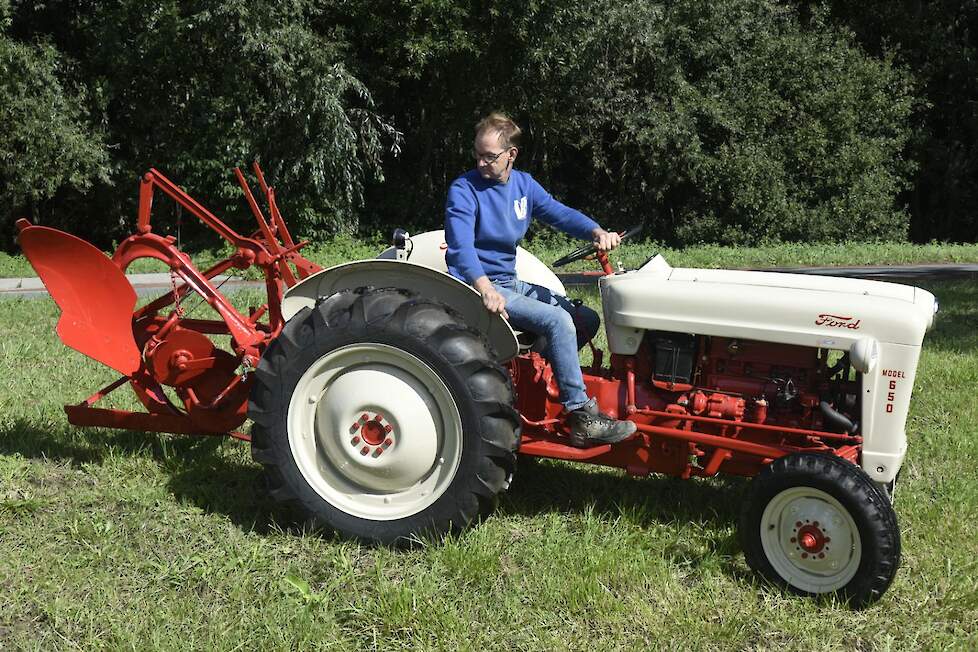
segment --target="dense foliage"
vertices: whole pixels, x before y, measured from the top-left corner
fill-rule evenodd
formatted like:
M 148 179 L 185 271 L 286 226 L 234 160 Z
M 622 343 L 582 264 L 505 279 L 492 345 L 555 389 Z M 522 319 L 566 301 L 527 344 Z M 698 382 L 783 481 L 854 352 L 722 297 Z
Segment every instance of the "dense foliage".
M 12 212 L 82 231 L 104 243 L 124 232 L 135 211 L 136 177 L 155 165 L 214 209 L 248 219 L 228 168 L 259 157 L 278 189 L 289 219 L 307 234 L 437 227 L 447 183 L 468 167 L 473 123 L 489 109 L 509 110 L 528 132 L 518 165 L 538 177 L 557 197 L 590 213 L 610 228 L 645 220 L 650 235 L 675 244 L 702 242 L 740 243 L 783 240 L 904 239 L 914 211 L 933 211 L 939 195 L 918 202 L 921 182 L 937 174 L 922 167 L 937 130 L 915 129 L 930 109 L 923 93 L 934 86 L 910 54 L 910 37 L 893 49 L 889 35 L 870 41 L 869 13 L 825 5 L 764 0 L 636 0 L 463 2 L 459 0 L 290 0 L 278 3 L 237 0 L 137 0 L 29 2 L 0 0 L 0 64 L 4 72 L 0 114 L 7 130 L 0 136 L 0 197 Z M 913 214 L 915 236 L 941 236 L 918 227 L 924 217 Z M 9 219 L 0 226 L 5 248 L 12 245 Z M 949 238 L 968 239 L 952 222 L 943 231 Z M 895 30 L 892 11 L 878 22 Z
M 10 25 L 10 9 L 7 0 L 0 0 L 0 131 L 0 202 L 8 206 L 37 208 L 38 202 L 62 192 L 87 190 L 95 180 L 106 180 L 108 157 L 102 134 L 89 118 L 83 90 L 66 85 L 61 79 L 69 76 L 64 58 L 51 45 L 20 43 L 6 36 L 5 31 Z
M 228 170 L 259 156 L 267 173 L 291 201 L 293 217 L 308 231 L 333 229 L 352 221 L 366 181 L 383 178 L 380 157 L 400 136 L 375 112 L 369 90 L 345 67 L 338 44 L 312 26 L 319 13 L 312 1 L 250 2 L 243 0 L 203 0 L 199 2 L 128 0 L 82 3 L 56 0 L 44 3 L 25 3 L 17 5 L 11 32 L 25 41 L 46 41 L 75 62 L 73 78 L 102 100 L 98 108 L 111 162 L 110 178 L 84 199 L 84 207 L 58 202 L 57 224 L 88 224 L 90 238 L 118 235 L 118 222 L 133 220 L 137 176 L 153 165 L 222 213 L 231 205 L 241 214 L 241 194 Z M 76 160 L 83 173 L 91 166 Z M 88 215 L 106 215 L 94 223 Z M 35 126 L 34 115 L 23 116 Z
M 374 86 L 382 106 L 396 97 L 401 110 L 396 119 L 406 132 L 405 157 L 388 172 L 397 187 L 421 186 L 406 217 L 423 214 L 436 223 L 446 184 L 466 167 L 474 120 L 493 107 L 508 109 L 529 128 L 531 139 L 520 163 L 563 199 L 618 227 L 646 219 L 652 236 L 678 242 L 711 241 L 737 243 L 769 239 L 901 238 L 908 218 L 897 199 L 910 168 L 900 155 L 907 139 L 912 101 L 905 72 L 886 59 L 872 59 L 853 46 L 846 32 L 825 25 L 803 29 L 796 13 L 771 2 L 752 0 L 654 2 L 607 0 L 585 3 L 508 1 L 482 6 L 434 1 L 395 3 L 403 34 L 391 48 L 367 47 L 355 53 L 370 79 L 385 80 Z M 363 1 L 348 33 L 369 34 L 366 44 L 380 42 L 389 23 Z M 398 215 L 398 205 L 388 205 L 382 213 Z
M 908 198 L 913 216 L 911 234 L 918 241 L 930 239 L 975 241 L 978 228 L 978 117 L 978 0 L 941 0 L 926 2 L 919 0 L 871 0 L 856 3 L 844 0 L 833 0 L 830 4 L 833 20 L 854 30 L 861 45 L 874 56 L 889 52 L 911 69 L 918 80 L 921 96 L 926 99 L 914 116 L 914 133 L 907 155 L 918 163 Z

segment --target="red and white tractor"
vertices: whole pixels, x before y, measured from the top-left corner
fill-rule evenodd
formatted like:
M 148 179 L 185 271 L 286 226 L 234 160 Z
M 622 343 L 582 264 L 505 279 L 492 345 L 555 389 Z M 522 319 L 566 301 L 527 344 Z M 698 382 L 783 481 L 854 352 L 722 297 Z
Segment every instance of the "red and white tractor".
M 921 344 L 938 308 L 933 295 L 919 288 L 880 282 L 763 272 L 673 268 L 658 254 L 633 271 L 614 271 L 605 254 L 596 254 L 604 272 L 598 280 L 610 356 L 591 345 L 593 362 L 583 370 L 587 388 L 605 413 L 637 423 L 637 436 L 619 444 L 582 449 L 569 446 L 551 368 L 532 346 L 532 334 L 516 334 L 502 317 L 486 312 L 476 291 L 445 273 L 443 233 L 396 234 L 395 246 L 375 258 L 323 269 L 303 257 L 281 218 L 274 192 L 254 166 L 271 217 L 267 220 L 241 172 L 234 170 L 260 227 L 248 237 L 238 234 L 154 169 L 141 179 L 138 228 L 110 258 L 76 236 L 19 220 L 19 243 L 63 312 L 57 328 L 63 342 L 123 374 L 119 380 L 65 410 L 71 424 L 198 435 L 228 435 L 251 442 L 253 458 L 266 468 L 273 498 L 295 504 L 310 520 L 350 538 L 392 544 L 461 530 L 488 516 L 512 481 L 517 454 L 615 466 L 637 477 L 658 473 L 688 478 L 728 474 L 752 477 L 740 517 L 739 533 L 748 564 L 766 578 L 801 594 L 838 596 L 859 607 L 875 602 L 889 586 L 900 562 L 900 534 L 892 502 L 894 483 L 906 453 L 905 427 Z M 201 272 L 170 238 L 153 233 L 149 212 L 157 189 L 213 228 L 235 248 L 231 257 Z M 255 265 L 264 273 L 268 301 L 243 315 L 214 285 L 215 276 Z M 135 259 L 160 259 L 172 269 L 173 290 L 140 307 L 124 272 Z M 560 281 L 545 265 L 521 248 L 516 262 L 519 277 L 564 293 Z M 124 384 L 130 385 L 146 412 L 96 407 L 97 401 Z M 199 294 L 216 314 L 214 319 L 190 318 L 181 307 L 189 292 Z M 556 262 L 562 264 L 595 254 L 586 246 Z M 237 431 L 248 417 L 253 423 L 249 434 Z

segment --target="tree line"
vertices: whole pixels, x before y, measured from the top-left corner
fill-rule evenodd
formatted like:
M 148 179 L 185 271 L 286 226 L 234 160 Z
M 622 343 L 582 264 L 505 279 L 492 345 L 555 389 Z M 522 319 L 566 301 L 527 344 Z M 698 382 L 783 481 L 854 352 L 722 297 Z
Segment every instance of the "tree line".
M 974 241 L 978 206 L 978 90 L 974 67 L 975 2 L 888 0 L 800 2 L 764 0 L 494 0 L 189 0 L 50 0 L 43 2 L 0 0 L 0 193 L 8 217 L 0 226 L 5 249 L 14 248 L 13 219 L 25 215 L 107 245 L 132 229 L 138 176 L 155 166 L 237 227 L 248 228 L 250 218 L 229 169 L 259 158 L 294 229 L 308 236 L 439 227 L 445 192 L 452 178 L 469 168 L 473 124 L 490 109 L 508 111 L 527 132 L 517 166 L 532 173 L 558 198 L 589 213 L 609 228 L 645 222 L 647 235 L 674 245 L 710 242 L 741 244 L 778 241 L 912 240 Z M 171 225 L 182 216 L 161 201 L 156 219 Z M 201 233 L 184 219 L 182 232 L 189 241 Z

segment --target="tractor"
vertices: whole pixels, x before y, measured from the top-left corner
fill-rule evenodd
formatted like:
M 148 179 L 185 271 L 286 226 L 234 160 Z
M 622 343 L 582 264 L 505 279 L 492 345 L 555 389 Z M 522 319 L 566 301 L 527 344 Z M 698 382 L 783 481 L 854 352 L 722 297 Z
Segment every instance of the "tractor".
M 608 415 L 636 422 L 637 434 L 625 442 L 582 448 L 570 446 L 553 374 L 533 333 L 515 333 L 503 317 L 487 312 L 477 291 L 446 273 L 443 231 L 412 236 L 398 229 L 392 246 L 377 257 L 323 269 L 300 254 L 305 242 L 294 242 L 260 166 L 253 166 L 268 214 L 267 218 L 240 169 L 234 171 L 259 228 L 241 236 L 154 168 L 141 178 L 136 232 L 121 243 L 111 258 L 75 235 L 18 220 L 19 244 L 63 313 L 56 329 L 63 343 L 116 370 L 122 377 L 65 410 L 71 424 L 192 435 L 229 436 L 250 442 L 253 459 L 265 468 L 271 497 L 294 506 L 311 522 L 348 538 L 376 544 L 400 544 L 462 531 L 490 515 L 514 476 L 517 454 L 618 467 L 633 476 L 711 477 L 721 474 L 750 477 L 739 520 L 739 536 L 748 565 L 763 577 L 796 593 L 818 597 L 836 596 L 859 608 L 877 601 L 892 582 L 900 561 L 900 532 L 892 503 L 896 480 L 907 450 L 905 427 L 922 340 L 938 309 L 934 296 L 920 288 L 881 282 L 766 272 L 673 268 L 658 254 L 634 270 L 615 269 L 606 255 L 587 245 L 554 262 L 555 267 L 593 256 L 602 266 L 598 279 L 608 352 L 590 344 L 592 364 L 582 369 L 588 392 Z M 157 192 L 166 195 L 229 242 L 234 253 L 206 270 L 198 270 L 172 237 L 153 233 L 150 214 Z M 260 269 L 268 297 L 243 314 L 218 290 L 217 276 L 251 267 Z M 140 306 L 125 270 L 141 257 L 160 260 L 171 269 L 172 290 Z M 564 294 L 562 283 L 546 265 L 520 247 L 516 264 L 518 277 Z M 145 411 L 99 408 L 99 400 L 128 384 Z M 191 318 L 182 306 L 193 292 L 217 314 L 211 319 Z

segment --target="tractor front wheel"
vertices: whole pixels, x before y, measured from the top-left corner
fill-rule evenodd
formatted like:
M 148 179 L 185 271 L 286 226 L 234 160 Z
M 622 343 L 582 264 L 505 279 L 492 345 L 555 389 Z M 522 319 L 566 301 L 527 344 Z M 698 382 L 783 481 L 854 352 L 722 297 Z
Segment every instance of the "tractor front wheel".
M 799 594 L 815 596 L 835 594 L 855 607 L 867 606 L 879 599 L 893 580 L 900 558 L 900 537 L 895 513 L 889 503 L 862 469 L 846 460 L 830 455 L 797 453 L 774 460 L 752 482 L 741 515 L 739 532 L 748 565 L 766 578 Z
M 267 468 L 273 497 L 297 504 L 312 520 L 350 538 L 388 544 L 458 531 L 492 511 L 498 494 L 508 487 L 515 460 L 519 424 L 510 377 L 492 358 L 485 339 L 448 307 L 398 289 L 362 288 L 335 294 L 293 317 L 261 359 L 250 406 L 253 457 Z

